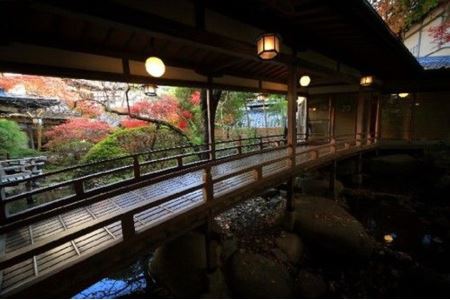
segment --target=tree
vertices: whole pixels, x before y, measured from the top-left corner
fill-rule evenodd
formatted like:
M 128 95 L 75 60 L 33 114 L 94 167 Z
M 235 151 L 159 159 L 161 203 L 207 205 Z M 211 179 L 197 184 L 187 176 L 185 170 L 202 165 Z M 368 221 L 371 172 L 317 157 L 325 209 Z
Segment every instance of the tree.
M 437 0 L 370 0 L 370 2 L 392 31 L 398 35 L 407 30 L 413 23 L 418 21 L 432 9 L 438 5 L 439 1 Z
M 58 159 L 64 162 L 69 163 L 80 160 L 83 155 L 96 143 L 105 138 L 108 134 L 112 132 L 112 128 L 107 123 L 93 119 L 83 118 L 74 118 L 60 125 L 58 125 L 47 131 L 45 134 L 49 141 L 46 145 L 49 149 L 59 155 Z
M 440 47 L 441 47 L 445 44 L 450 42 L 450 20 L 447 20 L 439 25 L 430 27 L 429 32 L 430 35 L 433 39 L 433 43 L 435 43 Z
M 216 123 L 220 126 L 226 129 L 226 137 L 229 138 L 229 130 L 239 122 L 241 121 L 245 113 L 246 103 L 248 99 L 254 97 L 254 93 L 227 91 L 223 91 L 221 98 L 218 105 L 217 112 Z
M 143 127 L 148 126 L 149 123 L 145 121 L 128 118 L 121 121 L 121 126 L 124 128 L 132 128 Z

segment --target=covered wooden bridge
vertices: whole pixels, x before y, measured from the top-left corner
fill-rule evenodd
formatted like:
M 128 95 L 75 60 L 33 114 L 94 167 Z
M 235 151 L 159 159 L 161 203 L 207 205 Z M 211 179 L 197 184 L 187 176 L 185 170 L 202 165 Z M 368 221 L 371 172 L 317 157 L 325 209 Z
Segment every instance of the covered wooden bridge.
M 208 133 L 208 142 L 195 151 L 184 145 L 176 149 L 176 154 L 162 159 L 151 159 L 152 153 L 142 153 L 22 179 L 26 190 L 13 194 L 8 193 L 8 184 L 1 184 L 0 220 L 0 246 L 1 296 L 68 296 L 104 275 L 108 271 L 126 264 L 166 240 L 209 222 L 214 215 L 241 200 L 283 183 L 288 187 L 287 215 L 293 211 L 292 179 L 306 169 L 328 165 L 335 166 L 335 161 L 384 147 L 381 117 L 382 97 L 387 93 L 447 90 L 448 72 L 426 73 L 402 44 L 388 29 L 365 0 L 353 0 L 342 3 L 324 0 L 236 1 L 181 0 L 165 1 L 40 1 L 4 1 L 0 3 L 1 27 L 4 34 L 0 46 L 0 71 L 127 82 L 199 87 L 206 91 L 202 101 Z M 216 143 L 214 136 L 214 116 L 218 101 L 213 94 L 213 88 L 288 94 L 287 136 L 273 136 Z M 327 135 L 311 144 L 311 137 L 296 132 L 297 96 L 305 96 L 309 99 L 325 96 L 329 99 Z M 356 95 L 354 119 L 347 134 L 338 136 L 335 95 L 344 93 Z M 261 60 L 256 53 L 256 37 L 265 32 L 275 32 L 282 37 L 279 54 L 271 60 Z M 150 55 L 163 58 L 167 72 L 160 78 L 152 78 L 145 72 L 144 61 Z M 117 172 L 123 179 L 100 186 L 91 183 L 98 177 L 107 177 Z M 73 179 L 62 182 L 53 182 L 48 178 L 70 171 Z M 149 172 L 148 166 L 162 162 L 173 162 L 170 168 Z M 309 87 L 300 87 L 298 81 L 301 75 L 309 75 L 312 81 Z M 360 87 L 360 78 L 369 75 L 375 79 L 371 86 Z M 413 134 L 397 142 L 413 146 Z

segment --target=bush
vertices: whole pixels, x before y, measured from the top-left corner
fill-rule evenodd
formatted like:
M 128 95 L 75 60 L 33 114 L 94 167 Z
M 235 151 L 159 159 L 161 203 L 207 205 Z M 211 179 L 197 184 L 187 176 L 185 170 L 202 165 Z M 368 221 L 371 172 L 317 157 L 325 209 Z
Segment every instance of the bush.
M 151 125 L 146 127 L 142 127 L 125 129 L 119 129 L 91 148 L 81 161 L 84 163 L 90 163 L 128 155 L 140 152 L 147 152 L 153 149 L 169 148 L 185 144 L 186 140 L 182 137 L 165 128 L 156 129 L 155 125 Z M 133 169 L 128 169 L 121 171 L 95 178 L 86 183 L 86 186 L 91 187 L 112 183 L 121 180 L 133 177 Z M 92 173 L 115 168 L 133 163 L 133 158 L 126 158 L 104 163 L 90 167 L 83 168 L 80 175 Z M 176 165 L 175 160 L 169 162 L 155 163 L 141 167 L 141 173 L 143 174 Z M 139 161 L 146 161 L 166 157 L 180 153 L 180 150 L 171 150 L 156 154 L 139 155 Z M 192 149 L 186 149 L 186 151 L 192 151 Z
M 72 164 L 78 162 L 88 151 L 93 145 L 107 136 L 113 129 L 106 123 L 98 120 L 83 118 L 73 118 L 62 124 L 55 126 L 46 132 L 45 134 L 49 141 L 46 145 L 49 149 L 56 154 L 55 163 Z
M 146 152 L 152 149 L 169 148 L 181 145 L 186 144 L 187 140 L 165 128 L 161 128 L 157 130 L 154 124 L 146 127 L 142 127 L 125 129 L 119 129 L 97 144 L 90 149 L 83 159 L 84 163 L 109 159 L 115 157 L 127 155 L 140 152 Z
M 26 135 L 20 128 L 18 124 L 14 121 L 4 119 L 0 119 L 0 155 L 6 156 L 7 154 L 11 157 L 21 157 L 36 153 L 27 147 L 27 142 L 28 144 L 28 139 Z

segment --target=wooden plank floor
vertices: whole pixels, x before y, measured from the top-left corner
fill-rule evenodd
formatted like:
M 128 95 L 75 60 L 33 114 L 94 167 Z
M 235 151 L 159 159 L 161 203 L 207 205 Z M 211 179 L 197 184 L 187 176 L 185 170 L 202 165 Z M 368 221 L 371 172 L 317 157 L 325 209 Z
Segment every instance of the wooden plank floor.
M 10 232 L 0 237 L 0 247 L 1 253 L 10 253 L 60 232 L 107 215 L 111 214 L 143 202 L 148 203 L 151 199 L 165 195 L 170 195 L 181 189 L 197 183 L 201 183 L 203 179 L 202 171 L 197 171 L 180 176 L 128 192 L 79 209 L 74 210 L 32 225 Z M 5 293 L 24 283 L 32 280 L 53 270 L 88 254 L 92 251 L 122 238 L 121 223 L 117 222 L 90 233 L 1 271 L 1 293 Z M 200 189 L 142 212 L 134 216 L 135 227 L 137 231 L 143 230 L 160 223 L 204 203 L 203 193 Z M 285 156 L 287 149 L 262 154 L 258 154 L 218 165 L 213 167 L 211 171 L 213 178 Z M 253 172 L 248 172 L 214 184 L 214 196 L 219 196 L 225 194 L 248 184 L 255 180 Z M 263 177 L 283 171 L 289 164 L 284 160 L 263 167 Z M 305 150 L 309 146 L 299 146 L 297 151 Z M 306 155 L 303 159 L 299 156 L 300 163 L 309 159 Z M 324 156 L 327 151 L 319 153 Z

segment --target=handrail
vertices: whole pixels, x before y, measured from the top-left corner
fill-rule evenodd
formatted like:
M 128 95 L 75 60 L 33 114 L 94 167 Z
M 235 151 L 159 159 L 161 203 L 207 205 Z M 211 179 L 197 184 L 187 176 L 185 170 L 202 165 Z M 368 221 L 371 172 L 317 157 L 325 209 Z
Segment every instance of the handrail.
M 56 170 L 33 176 L 29 178 L 22 179 L 9 183 L 0 183 L 0 187 L 5 186 L 10 186 L 25 182 L 39 179 L 50 176 L 83 168 L 88 167 L 92 167 L 97 165 L 136 157 L 137 156 L 162 153 L 163 152 L 167 152 L 175 150 L 180 150 L 188 148 L 198 148 L 207 147 L 211 144 L 206 143 L 198 145 L 191 145 L 189 144 L 178 146 L 173 147 L 156 149 L 148 151 L 134 153 L 132 154 L 119 156 L 97 161 L 94 161 L 89 163 L 79 164 L 72 166 Z M 233 143 L 233 142 L 262 139 L 276 137 L 282 137 L 282 135 L 268 135 L 270 136 L 253 137 L 222 141 L 216 142 L 215 144 Z M 199 150 L 194 152 L 190 152 L 194 155 L 195 152 L 200 152 Z
M 264 137 L 258 137 L 259 143 L 243 145 L 240 143 L 234 146 L 216 149 L 216 153 L 228 150 L 237 150 L 237 153 L 213 160 L 205 159 L 190 163 L 184 163 L 183 158 L 191 156 L 209 153 L 209 150 L 185 153 L 158 159 L 147 161 L 139 162 L 137 155 L 127 156 L 133 158 L 133 163 L 123 166 L 91 174 L 78 177 L 73 179 L 47 185 L 48 186 L 33 189 L 11 196 L 5 196 L 2 190 L 0 205 L 1 224 L 5 224 L 12 222 L 20 217 L 29 217 L 36 213 L 42 212 L 43 208 L 56 209 L 59 202 L 61 206 L 103 193 L 111 189 L 116 189 L 124 186 L 158 177 L 160 175 L 178 170 L 190 169 L 196 166 L 201 166 L 209 163 L 210 166 L 225 162 L 225 158 L 243 157 L 242 147 L 248 147 L 259 146 L 259 150 L 248 151 L 249 154 L 265 153 L 264 145 L 268 144 L 277 145 L 271 149 L 283 149 L 286 145 L 286 140 L 282 139 L 263 141 Z M 64 187 L 72 187 L 74 192 L 69 195 L 64 196 L 33 207 L 28 207 L 16 212 L 9 213 L 6 209 L 6 205 L 16 201 L 32 199 L 36 195 L 58 189 Z M 133 174 L 130 178 L 88 189 L 85 186 L 88 180 L 128 170 L 133 170 Z M 147 165 L 170 161 L 176 160 L 176 166 L 167 168 L 153 172 L 142 174 L 142 167 Z M 270 137 L 279 137 L 282 135 L 274 135 Z M 246 140 L 253 140 L 256 138 L 250 138 Z M 280 146 L 283 141 L 285 146 Z M 323 146 L 327 147 L 328 143 Z
M 27 212 L 34 211 L 40 211 L 39 207 L 53 207 L 52 203 L 56 203 L 61 199 L 63 204 L 72 201 L 77 201 L 80 199 L 103 192 L 106 188 L 117 188 L 124 185 L 157 176 L 159 173 L 170 170 L 182 169 L 198 165 L 195 163 L 203 164 L 206 160 L 202 160 L 187 164 L 183 162 L 183 158 L 207 153 L 211 152 L 208 150 L 180 154 L 163 158 L 155 159 L 148 161 L 139 162 L 136 154 L 125 157 L 128 158 L 133 158 L 133 163 L 123 166 L 95 173 L 56 183 L 52 183 L 44 187 L 35 188 L 12 196 L 7 196 L 2 193 L 0 204 L 1 223 L 4 224 L 16 218 L 13 216 L 25 216 Z M 68 196 L 64 196 L 33 207 L 26 208 L 12 214 L 6 211 L 6 204 L 26 199 L 30 199 L 40 194 L 58 189 L 63 187 L 73 187 L 74 192 Z M 134 175 L 131 179 L 127 179 L 110 184 L 104 184 L 101 186 L 86 190 L 85 184 L 88 180 L 122 172 L 128 170 L 134 170 Z M 260 146 L 259 151 L 263 150 L 264 145 L 275 142 L 279 142 L 283 140 L 271 141 L 263 141 L 266 137 L 258 137 L 259 143 L 243 145 L 240 143 L 237 145 L 221 149 L 215 151 L 219 152 L 227 150 L 236 149 L 238 153 L 230 156 L 242 155 L 242 147 Z M 141 175 L 142 167 L 153 164 L 169 161 L 176 160 L 176 166 L 145 174 L 150 176 Z M 36 177 L 25 180 L 29 182 L 36 179 Z M 255 154 L 258 150 L 246 152 Z M 216 160 L 222 162 L 224 158 L 217 158 Z M 248 140 L 255 140 L 255 138 L 249 138 Z M 113 160 L 106 160 L 110 162 Z

